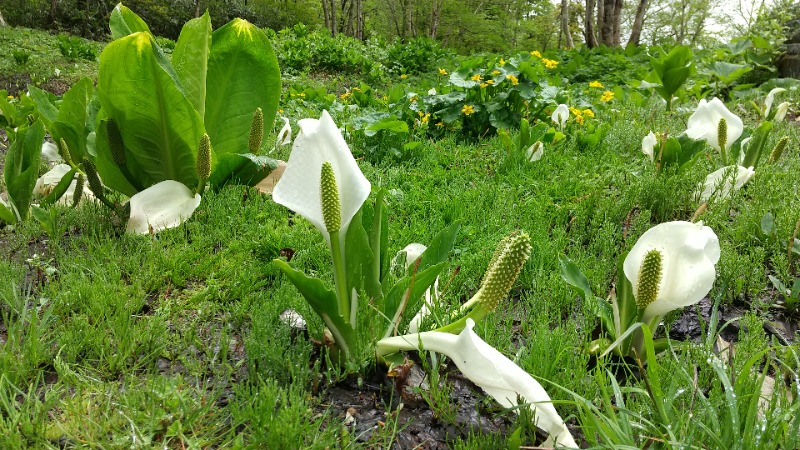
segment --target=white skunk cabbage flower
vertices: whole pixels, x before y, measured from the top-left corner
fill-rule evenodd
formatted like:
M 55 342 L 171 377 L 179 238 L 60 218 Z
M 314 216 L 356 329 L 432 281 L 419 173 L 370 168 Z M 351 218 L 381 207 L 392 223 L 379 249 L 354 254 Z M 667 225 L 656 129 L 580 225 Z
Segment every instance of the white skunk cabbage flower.
M 41 157 L 49 164 L 57 164 L 63 162 L 63 159 L 60 154 L 58 148 L 53 142 L 45 141 L 42 146 Z
M 481 339 L 473 330 L 475 324 L 472 319 L 467 319 L 465 328 L 457 335 L 445 332 L 431 331 L 382 339 L 377 345 L 379 354 L 389 354 L 403 350 L 417 350 L 422 349 L 443 354 L 452 360 L 465 377 L 480 387 L 504 407 L 511 408 L 518 406 L 518 396 L 533 413 L 536 426 L 550 435 L 543 446 L 550 447 L 557 445 L 561 447 L 578 448 L 577 444 L 553 405 L 551 399 L 539 382 L 504 355 Z
M 767 95 L 764 102 L 765 106 L 764 115 L 765 118 L 769 118 L 772 106 L 774 102 L 775 96 L 776 94 L 787 91 L 783 88 L 776 87 L 771 90 Z
M 284 124 L 277 136 L 276 143 L 276 148 L 279 146 L 284 146 L 290 144 L 292 141 L 292 131 L 289 120 L 287 117 L 280 116 Z
M 568 106 L 565 104 L 559 104 L 552 114 L 551 113 L 551 118 L 555 123 L 559 125 L 561 131 L 563 131 L 565 124 L 568 119 L 570 114 Z
M 642 321 L 646 323 L 671 311 L 695 304 L 709 293 L 715 280 L 715 265 L 720 257 L 719 241 L 712 229 L 699 222 L 674 221 L 660 224 L 646 231 L 639 239 L 624 260 L 623 270 L 634 289 L 634 297 L 640 310 L 644 309 Z
M 777 106 L 775 114 L 773 118 L 774 122 L 778 122 L 782 121 L 785 117 L 788 111 L 790 104 L 789 102 L 783 102 Z
M 38 179 L 33 190 L 34 195 L 42 196 L 46 196 L 50 194 L 60 182 L 66 174 L 70 172 L 71 168 L 68 164 L 56 164 L 53 168 Z M 77 186 L 77 173 L 64 193 L 58 200 L 56 204 L 63 205 L 71 205 L 74 197 L 74 193 Z M 83 183 L 83 192 L 81 196 L 81 201 L 90 200 L 97 200 L 87 183 Z
M 424 295 L 424 302 L 420 309 L 410 322 L 408 328 L 408 333 L 417 333 L 424 319 L 430 312 L 433 307 L 433 300 L 438 298 L 439 277 L 437 277 L 433 286 L 435 296 L 431 293 L 431 288 L 427 289 Z M 401 258 L 404 253 L 405 261 L 404 266 L 406 271 L 416 262 L 427 248 L 425 245 L 417 243 L 410 243 L 397 254 Z
M 741 188 L 752 178 L 755 172 L 753 167 L 744 168 L 743 166 L 734 165 L 724 167 L 708 175 L 702 187 L 702 191 L 698 188 L 700 204 L 706 202 L 713 197 L 716 200 L 723 200 L 728 198 L 732 192 Z
M 541 141 L 537 141 L 529 147 L 526 151 L 526 157 L 529 162 L 533 162 L 538 161 L 542 158 L 544 145 Z
M 654 148 L 658 141 L 656 136 L 651 130 L 648 135 L 643 138 L 641 146 L 642 152 L 649 157 L 650 161 L 654 161 Z
M 176 227 L 190 218 L 201 201 L 201 196 L 178 181 L 172 180 L 164 180 L 136 194 L 129 199 L 130 209 L 130 217 L 127 224 L 127 232 L 141 234 L 156 233 L 162 230 Z
M 323 111 L 320 119 L 301 119 L 298 123 L 300 131 L 295 139 L 285 172 L 276 185 L 272 194 L 274 201 L 294 211 L 308 220 L 320 231 L 330 246 L 330 234 L 326 227 L 323 215 L 320 181 L 323 163 L 329 162 L 332 169 L 339 195 L 341 221 L 339 229 L 340 240 L 343 249 L 343 240 L 352 219 L 369 195 L 372 186 L 361 171 L 341 133 L 327 111 Z
M 740 137 L 743 131 L 743 122 L 739 117 L 729 111 L 723 103 L 718 98 L 714 98 L 708 103 L 704 98 L 700 101 L 696 110 L 688 120 L 688 128 L 686 131 L 687 136 L 693 139 L 704 140 L 712 147 L 719 151 L 723 150 L 720 145 L 720 123 L 721 119 L 725 120 L 726 131 L 724 139 L 725 146 L 724 150 L 726 150 Z

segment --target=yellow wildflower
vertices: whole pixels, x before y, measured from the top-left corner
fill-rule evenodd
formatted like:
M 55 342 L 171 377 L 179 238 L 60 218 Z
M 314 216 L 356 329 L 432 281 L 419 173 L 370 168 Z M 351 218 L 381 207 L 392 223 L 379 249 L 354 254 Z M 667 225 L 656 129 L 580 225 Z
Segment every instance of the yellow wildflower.
M 362 92 L 361 91 L 360 87 L 354 87 L 353 86 L 352 91 L 358 92 Z
M 480 86 L 481 89 L 485 89 L 488 85 L 487 83 L 481 83 Z
M 13 95 L 8 95 L 7 98 L 9 100 L 11 100 L 15 98 Z
M 606 90 L 608 91 L 604 91 L 600 99 L 603 102 L 608 102 L 614 99 L 614 93 L 611 91 Z
M 351 92 L 346 92 L 340 95 L 340 97 L 341 100 L 346 100 L 353 95 L 352 94 Z
M 411 103 L 416 103 L 418 100 L 418 96 L 414 95 L 410 100 Z
M 519 81 L 517 77 L 512 74 L 508 74 L 507 76 L 506 74 L 506 79 L 510 80 L 511 84 L 514 86 L 518 85 Z
M 505 61 L 502 57 L 499 61 L 499 65 L 501 66 L 505 65 Z
M 496 69 L 491 72 L 491 74 L 494 76 L 498 75 L 502 72 L 501 71 Z
M 472 105 L 465 104 L 462 109 L 462 113 L 467 116 L 469 116 L 473 114 L 474 112 L 474 106 Z
M 574 115 L 579 116 L 582 114 L 582 111 L 574 107 L 569 107 L 570 112 Z
M 435 126 L 440 128 L 444 127 L 444 123 L 441 121 L 440 121 L 436 123 Z
M 427 124 L 430 118 L 431 113 L 425 113 L 420 120 L 421 123 L 423 124 Z
M 402 79 L 407 79 L 408 77 L 408 75 L 406 74 L 401 74 L 400 77 Z
M 589 87 L 594 88 L 602 88 L 604 87 L 602 83 L 598 81 L 593 81 L 589 83 Z
M 439 71 L 439 75 L 444 76 L 448 74 L 448 73 L 445 69 L 441 68 L 439 68 L 438 71 Z
M 575 120 L 576 120 L 577 123 L 582 125 L 584 122 L 584 116 L 580 115 L 577 115 Z
M 592 118 L 596 117 L 595 116 L 594 112 L 590 109 L 585 109 L 582 111 L 585 116 Z
M 494 80 L 490 79 L 488 80 L 486 80 L 485 84 L 492 85 L 494 84 Z
M 557 67 L 559 63 L 557 62 L 559 61 L 551 60 L 543 57 L 542 61 L 547 69 L 553 69 Z
M 476 81 L 480 81 L 482 80 L 482 76 L 480 74 L 476 74 L 471 77 L 471 80 Z
M 535 57 L 540 58 L 542 57 L 542 55 L 539 51 L 533 50 L 535 51 L 531 51 L 530 54 Z
M 278 109 L 278 113 L 281 114 L 285 113 L 283 112 L 285 111 L 281 108 L 282 109 Z

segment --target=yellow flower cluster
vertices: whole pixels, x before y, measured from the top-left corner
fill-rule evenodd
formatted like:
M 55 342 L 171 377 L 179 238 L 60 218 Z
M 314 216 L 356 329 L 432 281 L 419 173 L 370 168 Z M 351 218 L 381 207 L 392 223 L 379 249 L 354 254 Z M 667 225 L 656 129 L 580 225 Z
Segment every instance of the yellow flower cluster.
M 408 77 L 408 75 L 406 74 L 401 74 L 400 77 L 402 79 L 407 79 Z
M 476 74 L 472 76 L 471 75 L 471 80 L 476 81 L 480 81 L 482 80 L 482 76 L 480 74 Z
M 553 69 L 557 67 L 559 63 L 558 61 L 553 60 L 545 58 L 542 58 L 542 61 L 547 69 Z
M 533 50 L 535 51 L 531 51 L 530 54 L 535 57 L 540 58 L 542 57 L 542 55 L 539 51 Z
M 419 118 L 421 124 L 427 124 L 429 121 L 431 114 L 429 113 L 425 113 L 421 111 L 419 111 L 418 114 L 420 116 L 420 120 Z
M 341 93 L 340 98 L 341 100 L 345 101 L 351 97 L 352 96 L 352 92 L 346 92 L 342 94 Z
M 438 69 L 439 75 L 444 76 L 448 74 L 448 73 L 445 69 L 441 68 Z
M 473 114 L 474 112 L 474 107 L 473 105 L 465 104 L 462 109 L 462 113 L 467 116 L 469 116 Z
M 491 74 L 494 76 L 500 75 L 501 71 L 496 69 L 491 72 Z
M 608 102 L 614 99 L 614 93 L 611 91 L 605 90 L 607 91 L 604 91 L 600 99 L 603 102 Z
M 583 125 L 586 118 L 594 118 L 595 116 L 594 112 L 590 109 L 586 109 L 582 110 L 574 107 L 570 107 L 569 109 L 571 113 L 575 116 L 575 121 L 579 124 Z
M 499 64 L 502 68 L 502 66 L 505 65 L 505 61 L 506 62 L 502 57 L 499 61 Z
M 516 76 L 512 74 L 510 74 L 506 75 L 506 77 L 511 83 L 514 86 L 518 85 L 519 81 L 517 77 Z
M 290 97 L 294 98 L 295 97 L 301 97 L 301 98 L 305 97 L 305 93 L 303 92 L 299 93 L 292 93 L 291 92 Z
M 602 83 L 598 81 L 593 81 L 589 83 L 589 87 L 594 88 L 602 88 L 604 87 Z

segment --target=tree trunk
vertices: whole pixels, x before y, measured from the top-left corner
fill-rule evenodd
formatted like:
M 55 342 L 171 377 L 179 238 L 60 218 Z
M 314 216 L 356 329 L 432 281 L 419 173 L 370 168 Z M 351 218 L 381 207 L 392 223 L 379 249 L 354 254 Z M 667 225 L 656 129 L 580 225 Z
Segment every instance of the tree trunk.
M 356 0 L 356 38 L 363 41 L 364 39 L 364 34 L 363 29 L 364 21 L 362 5 L 362 0 Z
M 441 3 L 436 0 L 432 0 L 430 25 L 429 30 L 429 36 L 431 39 L 435 39 L 438 31 L 439 22 L 441 10 Z
M 562 0 L 561 5 L 561 31 L 565 38 L 565 47 L 568 49 L 574 49 L 574 43 L 570 32 L 569 25 L 569 11 L 568 0 Z
M 8 26 L 7 25 L 7 24 L 3 17 L 1 10 L 0 13 L 0 27 Z
M 614 4 L 613 25 L 613 42 L 614 46 L 621 46 L 621 16 L 623 5 L 623 0 L 615 0 Z
M 201 13 L 201 8 L 202 0 L 195 0 L 194 3 L 194 17 L 196 18 L 200 17 Z
M 629 38 L 628 45 L 639 46 L 642 29 L 644 21 L 644 17 L 649 6 L 649 0 L 640 0 L 636 13 L 630 37 Z
M 614 46 L 614 22 L 615 0 L 597 0 L 602 3 L 602 22 L 599 26 L 600 36 L 600 43 L 609 47 Z M 601 21 L 600 17 L 598 17 L 598 21 Z
M 594 11 L 595 5 L 594 0 L 586 0 L 586 11 L 584 23 L 584 35 L 586 44 L 588 48 L 594 48 L 598 46 L 597 38 L 596 38 L 594 26 Z
M 413 27 L 413 0 L 406 0 L 406 24 L 404 27 L 407 31 L 407 33 L 413 37 L 415 35 Z

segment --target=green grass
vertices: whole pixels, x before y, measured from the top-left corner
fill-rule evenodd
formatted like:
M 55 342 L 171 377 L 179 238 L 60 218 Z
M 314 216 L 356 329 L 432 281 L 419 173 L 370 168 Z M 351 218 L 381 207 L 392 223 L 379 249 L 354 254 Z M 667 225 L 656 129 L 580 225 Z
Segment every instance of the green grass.
M 408 159 L 365 157 L 365 143 L 355 138 L 350 145 L 368 179 L 389 191 L 390 254 L 411 242 L 427 243 L 448 223 L 463 223 L 444 279 L 453 278 L 443 296 L 442 310 L 452 310 L 474 293 L 498 240 L 517 228 L 530 234 L 534 250 L 507 301 L 477 327 L 477 333 L 541 381 L 576 434 L 594 447 L 798 448 L 798 346 L 783 347 L 763 333 L 763 324 L 778 317 L 768 273 L 786 279 L 790 273 L 784 244 L 800 217 L 798 127 L 786 123 L 777 125 L 768 148 L 785 133 L 794 143 L 777 164 L 762 163 L 752 181 L 729 200 L 713 204 L 701 219 L 718 234 L 722 249 L 717 281 L 709 296 L 724 305 L 756 306 L 742 318 L 734 358 L 713 355 L 714 332 L 704 332 L 701 344 L 674 348 L 649 360 L 643 374 L 635 362 L 591 361 L 585 350 L 598 324 L 579 301 L 578 293 L 560 278 L 558 255 L 565 254 L 582 269 L 598 297 L 612 289 L 617 259 L 652 225 L 671 220 L 688 220 L 696 209 L 694 189 L 715 166 L 705 157 L 684 173 L 658 176 L 639 148 L 647 129 L 683 130 L 685 115 L 664 115 L 661 106 L 614 105 L 615 110 L 597 118 L 614 125 L 605 140 L 596 148 L 580 148 L 574 138 L 547 148 L 541 161 L 525 165 L 508 157 L 498 138 L 467 145 L 450 136 L 436 142 L 424 140 Z M 92 447 L 291 448 L 388 447 L 401 427 L 388 406 L 386 424 L 365 443 L 355 442 L 325 402 L 327 392 L 342 376 L 326 368 L 311 340 L 294 334 L 277 319 L 286 308 L 297 309 L 309 322 L 310 338 L 321 340 L 322 323 L 272 262 L 286 248 L 294 250 L 291 266 L 327 281 L 332 280 L 328 249 L 312 225 L 253 190 L 229 186 L 217 194 L 207 193 L 190 222 L 154 236 L 129 236 L 100 204 L 57 210 L 64 233 L 49 237 L 33 220 L 0 231 L 0 448 Z M 459 449 L 503 448 L 509 436 L 467 432 L 449 445 Z M 445 385 L 427 398 L 431 408 L 445 423 L 453 417 L 451 390 Z M 777 388 L 760 414 L 757 395 L 766 374 L 774 378 Z M 766 213 L 774 215 L 779 240 L 763 236 L 759 223 Z M 484 401 L 492 413 L 507 416 L 511 431 L 526 423 Z M 32 68 L 43 54 L 54 58 L 52 51 L 30 46 Z M 0 75 L 10 68 L 8 58 L 0 60 Z M 0 46 L 12 35 L 0 28 Z M 286 160 L 286 147 L 276 155 Z

